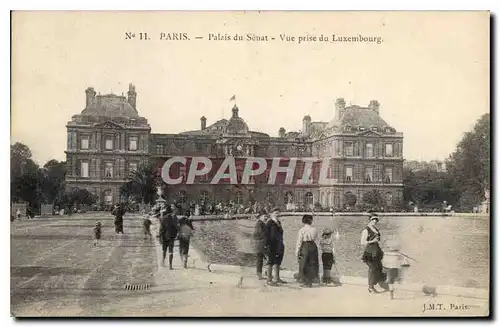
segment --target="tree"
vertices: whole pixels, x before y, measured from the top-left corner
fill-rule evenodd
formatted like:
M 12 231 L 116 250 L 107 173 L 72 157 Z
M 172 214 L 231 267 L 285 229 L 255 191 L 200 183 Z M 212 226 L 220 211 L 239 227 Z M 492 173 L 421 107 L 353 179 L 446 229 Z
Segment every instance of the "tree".
M 122 185 L 120 189 L 120 193 L 125 196 L 134 197 L 146 204 L 154 202 L 156 195 L 157 168 L 153 164 L 149 163 L 139 166 L 137 170 L 130 173 L 128 177 L 129 181 Z
M 63 197 L 63 202 L 60 204 L 66 204 L 78 206 L 79 205 L 90 205 L 88 206 L 95 204 L 98 199 L 97 195 L 95 195 L 91 193 L 85 189 L 75 189 L 70 192 L 65 193 Z
M 490 189 L 490 139 L 491 135 L 490 128 L 490 114 L 484 114 L 476 123 L 472 131 L 466 133 L 458 144 L 455 152 L 451 155 L 447 161 L 447 168 L 455 187 L 460 193 L 459 205 L 465 209 L 471 210 L 473 206 L 477 206 L 485 199 L 484 195 L 484 191 Z
M 43 195 L 42 186 L 43 176 L 40 171 L 39 166 L 31 159 L 32 155 L 31 151 L 28 146 L 18 142 L 11 146 L 10 152 L 11 158 L 11 202 L 19 202 L 23 201 L 28 202 L 30 207 L 37 207 L 39 203 L 43 200 Z
M 43 192 L 45 196 L 48 203 L 53 203 L 62 199 L 64 192 L 65 187 L 64 187 L 66 171 L 66 162 L 60 162 L 54 159 L 52 159 L 45 164 L 43 168 L 44 177 L 43 188 Z
M 457 205 L 459 195 L 453 184 L 452 178 L 448 173 L 435 171 L 430 169 L 421 170 L 414 172 L 405 168 L 403 172 L 403 180 L 404 184 L 403 195 L 403 201 L 406 203 L 413 202 L 419 206 L 432 206 L 436 207 L 441 205 L 443 201 L 447 201 L 450 205 Z
M 376 189 L 374 189 L 363 194 L 363 201 L 365 205 L 368 205 L 372 207 L 378 208 L 385 207 L 387 203 L 386 202 L 380 191 Z

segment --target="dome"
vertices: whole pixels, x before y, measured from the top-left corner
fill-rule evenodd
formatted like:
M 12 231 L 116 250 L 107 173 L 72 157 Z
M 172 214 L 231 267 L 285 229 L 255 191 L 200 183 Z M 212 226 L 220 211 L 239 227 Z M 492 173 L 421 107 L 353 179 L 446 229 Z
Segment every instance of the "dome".
M 244 120 L 240 117 L 238 115 L 238 107 L 235 105 L 232 110 L 233 115 L 232 116 L 224 130 L 224 134 L 229 135 L 249 135 L 249 130 L 248 126 Z

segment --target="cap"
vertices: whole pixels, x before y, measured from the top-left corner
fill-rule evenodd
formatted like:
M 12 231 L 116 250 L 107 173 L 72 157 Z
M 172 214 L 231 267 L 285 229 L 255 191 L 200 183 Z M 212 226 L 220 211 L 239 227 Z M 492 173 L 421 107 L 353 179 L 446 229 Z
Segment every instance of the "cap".
M 380 220 L 378 216 L 374 215 L 372 215 L 368 220 L 369 223 L 371 220 L 375 220 L 379 221 Z
M 281 211 L 279 207 L 275 207 L 270 211 L 273 212 L 280 212 Z

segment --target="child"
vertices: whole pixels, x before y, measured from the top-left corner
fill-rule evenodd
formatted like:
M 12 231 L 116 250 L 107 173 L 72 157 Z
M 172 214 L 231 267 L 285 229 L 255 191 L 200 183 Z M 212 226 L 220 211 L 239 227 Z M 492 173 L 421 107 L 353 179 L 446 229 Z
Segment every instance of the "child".
M 151 234 L 150 227 L 152 223 L 148 216 L 145 216 L 143 219 L 143 225 L 144 239 L 147 239 L 149 235 L 149 239 L 152 240 L 152 236 Z
M 323 274 L 322 282 L 327 285 L 331 283 L 335 286 L 340 286 L 341 284 L 336 273 L 334 277 L 331 276 L 332 265 L 335 264 L 333 240 L 333 235 L 332 237 L 333 232 L 330 228 L 326 228 L 322 233 L 320 242 L 320 246 L 322 254 Z
M 101 238 L 101 222 L 98 221 L 95 225 L 94 230 L 94 246 L 99 246 L 99 241 Z
M 394 281 L 400 281 L 400 269 L 402 265 L 403 261 L 402 255 L 399 253 L 400 247 L 396 240 L 388 240 L 386 244 L 386 250 L 384 253 L 383 262 L 383 266 L 387 271 L 387 279 L 386 281 L 388 285 L 391 300 L 394 299 Z

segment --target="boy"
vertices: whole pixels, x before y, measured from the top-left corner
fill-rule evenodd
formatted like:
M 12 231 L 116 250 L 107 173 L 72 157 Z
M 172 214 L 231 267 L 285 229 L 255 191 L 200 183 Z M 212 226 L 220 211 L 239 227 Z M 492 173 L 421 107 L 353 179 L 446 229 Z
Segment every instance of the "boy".
M 330 228 L 326 228 L 322 233 L 320 241 L 320 246 L 322 254 L 323 274 L 322 282 L 327 285 L 331 283 L 335 286 L 340 286 L 341 284 L 336 273 L 334 277 L 331 276 L 331 271 L 333 264 L 335 264 L 333 240 L 333 235 L 332 237 L 333 232 Z
M 95 225 L 94 230 L 94 246 L 99 246 L 99 241 L 101 238 L 101 222 L 98 221 Z
M 383 261 L 383 265 L 387 270 L 387 279 L 386 281 L 389 287 L 390 299 L 394 299 L 394 281 L 400 281 L 400 270 L 403 260 L 402 256 L 399 251 L 400 247 L 396 240 L 388 240 L 386 244 L 387 249 L 384 253 Z
M 143 224 L 144 240 L 145 240 L 149 237 L 150 240 L 152 240 L 152 236 L 151 234 L 150 227 L 152 223 L 148 216 L 145 216 L 143 219 Z

